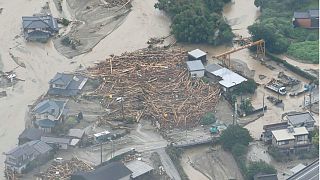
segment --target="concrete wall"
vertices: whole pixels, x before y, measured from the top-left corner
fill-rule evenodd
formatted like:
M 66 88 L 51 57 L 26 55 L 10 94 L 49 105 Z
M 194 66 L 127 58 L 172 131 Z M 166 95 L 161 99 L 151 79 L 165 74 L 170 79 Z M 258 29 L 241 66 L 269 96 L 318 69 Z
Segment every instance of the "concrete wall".
M 196 77 L 200 78 L 204 76 L 204 70 L 200 70 L 202 71 L 191 71 L 190 73 L 193 78 L 194 74 Z

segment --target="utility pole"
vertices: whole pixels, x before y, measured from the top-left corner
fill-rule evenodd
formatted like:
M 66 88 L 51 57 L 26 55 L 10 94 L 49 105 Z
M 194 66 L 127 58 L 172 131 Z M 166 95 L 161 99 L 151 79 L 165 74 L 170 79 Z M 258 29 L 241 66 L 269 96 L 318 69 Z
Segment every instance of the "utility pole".
M 311 112 L 312 105 L 311 98 L 311 91 L 310 89 L 309 96 L 309 111 Z
M 236 115 L 237 111 L 236 113 L 237 109 L 237 104 L 235 100 L 234 110 L 233 117 L 233 125 L 235 125 L 236 117 Z
M 265 98 L 265 92 L 263 95 L 263 116 L 265 112 L 265 110 L 264 100 Z

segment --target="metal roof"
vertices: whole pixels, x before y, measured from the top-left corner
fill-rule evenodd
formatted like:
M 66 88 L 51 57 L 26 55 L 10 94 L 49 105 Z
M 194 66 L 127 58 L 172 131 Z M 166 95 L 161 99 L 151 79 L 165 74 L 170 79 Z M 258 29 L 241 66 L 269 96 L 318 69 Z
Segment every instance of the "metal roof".
M 206 55 L 206 53 L 199 49 L 195 49 L 195 50 L 188 52 L 188 56 L 189 55 L 197 59 L 201 57 Z
M 312 116 L 309 112 L 301 112 L 303 113 L 299 113 L 289 114 L 287 115 L 288 121 L 293 125 L 298 125 L 302 123 L 313 122 L 315 122 L 314 118 Z
M 319 16 L 319 9 L 314 9 L 312 10 L 308 10 L 309 16 L 313 18 L 318 18 Z
M 95 137 L 99 137 L 103 135 L 107 135 L 111 133 L 110 132 L 106 130 L 107 131 L 105 131 L 98 133 L 94 134 Z
M 194 71 L 203 70 L 205 69 L 201 61 L 202 60 L 195 60 L 193 61 L 188 61 L 186 62 L 188 67 L 189 72 L 190 71 Z
M 294 173 L 294 174 L 305 168 L 306 166 L 300 163 L 301 164 L 299 164 L 291 169 L 289 170 Z
M 126 164 L 125 164 L 127 168 L 131 171 L 132 171 L 132 178 L 136 178 L 146 173 L 148 173 L 148 172 L 153 170 L 153 168 L 147 164 L 143 162 L 138 160 L 134 160 L 134 161 L 129 162 Z
M 33 146 L 35 150 L 42 154 L 46 153 L 47 152 L 52 150 L 52 146 L 51 148 L 49 145 L 42 141 L 39 140 L 28 142 L 31 143 L 29 144 Z
M 31 28 L 29 29 L 45 28 L 49 28 L 53 31 L 58 31 L 58 25 L 56 19 L 55 19 L 50 15 L 40 15 L 36 16 L 26 16 L 22 17 L 22 21 L 23 28 L 27 29 Z
M 319 180 L 319 158 L 307 166 L 303 169 L 298 172 L 287 179 L 288 180 Z
M 213 72 L 223 68 L 223 67 L 218 64 L 208 64 L 205 68 L 207 72 Z
M 55 127 L 56 123 L 55 121 L 48 119 L 40 119 L 42 120 L 37 120 L 36 123 L 39 127 L 46 128 L 51 128 Z
M 14 157 L 19 158 L 20 156 L 27 155 L 38 154 L 42 154 L 47 152 L 51 150 L 52 150 L 52 148 L 44 142 L 39 140 L 34 140 L 36 141 L 31 141 L 17 147 L 13 149 L 6 153 L 4 154 L 9 155 L 10 155 Z
M 42 130 L 34 128 L 26 128 L 28 129 L 24 129 L 24 131 L 19 135 L 19 139 L 28 138 L 26 139 L 33 140 L 39 140 L 44 133 Z
M 73 137 L 75 137 L 81 139 L 83 136 L 85 131 L 81 129 L 70 129 L 68 135 L 68 136 Z
M 54 144 L 59 143 L 64 144 L 68 144 L 70 143 L 70 139 L 68 138 L 51 137 L 48 137 L 42 136 L 41 138 L 41 142 L 42 141 L 49 144 Z
M 290 140 L 291 140 L 295 139 L 294 135 L 295 136 L 301 135 L 308 134 L 308 132 L 306 128 L 304 127 L 300 127 L 298 128 L 293 128 L 293 132 L 289 132 L 289 129 L 284 129 L 276 130 L 272 131 L 273 136 L 274 136 L 277 141 Z
M 42 101 L 35 106 L 32 111 L 38 114 L 42 114 L 47 113 L 55 117 L 56 118 L 58 118 L 63 111 L 64 109 L 65 103 L 66 105 L 66 100 L 62 101 L 56 100 L 52 100 L 49 99 Z
M 49 87 L 48 94 L 53 95 L 69 96 L 73 96 L 77 95 L 82 88 L 83 88 L 86 83 L 88 79 L 88 78 L 85 77 L 80 75 L 67 74 L 63 73 L 57 73 L 53 79 L 49 81 L 49 84 L 56 84 L 64 86 L 66 86 L 65 89 Z
M 232 71 L 226 68 L 222 68 L 212 72 L 209 72 L 214 75 L 222 78 L 222 80 L 218 83 L 227 88 L 228 88 L 232 87 L 241 83 L 245 81 L 247 81 L 247 79 Z
M 294 16 L 293 14 L 294 18 L 302 19 L 306 19 L 309 18 L 309 13 L 307 12 L 294 12 Z

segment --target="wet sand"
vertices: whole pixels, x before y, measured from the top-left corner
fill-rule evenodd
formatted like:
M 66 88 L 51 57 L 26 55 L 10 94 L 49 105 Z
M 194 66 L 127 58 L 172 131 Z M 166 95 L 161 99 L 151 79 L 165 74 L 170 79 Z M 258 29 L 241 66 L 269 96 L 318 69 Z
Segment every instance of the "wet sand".
M 134 0 L 132 3 L 133 7 L 125 22 L 115 31 L 100 42 L 90 53 L 81 55 L 70 60 L 64 57 L 55 50 L 52 41 L 46 44 L 34 43 L 26 43 L 22 37 L 14 38 L 18 35 L 21 35 L 21 16 L 28 16 L 40 11 L 45 2 L 44 0 L 34 1 L 25 0 L 15 1 L 8 0 L 0 2 L 0 7 L 5 8 L 0 16 L 0 23 L 6 25 L 5 28 L 0 28 L 0 37 L 2 38 L 0 42 L 0 53 L 4 67 L 3 71 L 9 71 L 17 66 L 8 54 L 10 52 L 19 57 L 26 64 L 26 68 L 18 68 L 16 71 L 18 77 L 26 81 L 20 82 L 13 88 L 0 89 L 7 91 L 8 96 L 0 99 L 0 113 L 1 117 L 0 136 L 0 172 L 3 172 L 5 156 L 1 153 L 6 152 L 17 145 L 18 139 L 18 135 L 24 130 L 24 118 L 28 103 L 32 104 L 38 97 L 46 92 L 48 88 L 48 81 L 53 77 L 56 72 L 67 71 L 73 71 L 81 64 L 87 66 L 92 66 L 94 62 L 103 60 L 108 56 L 112 54 L 120 54 L 126 51 L 136 50 L 147 46 L 146 42 L 151 37 L 160 37 L 168 35 L 170 31 L 170 21 L 164 14 L 153 7 L 156 0 L 142 1 L 144 0 Z M 77 62 L 71 64 L 72 61 Z M 0 179 L 4 177 L 0 176 Z

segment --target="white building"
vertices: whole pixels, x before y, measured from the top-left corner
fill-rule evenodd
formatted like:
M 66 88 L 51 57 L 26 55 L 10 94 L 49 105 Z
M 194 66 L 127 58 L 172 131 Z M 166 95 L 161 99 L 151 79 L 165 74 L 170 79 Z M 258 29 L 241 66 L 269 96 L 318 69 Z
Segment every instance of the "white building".
M 192 77 L 196 77 L 200 78 L 204 76 L 204 73 L 205 69 L 201 61 L 202 60 L 196 60 L 194 61 L 188 61 L 186 62 L 187 64 L 188 69 Z

